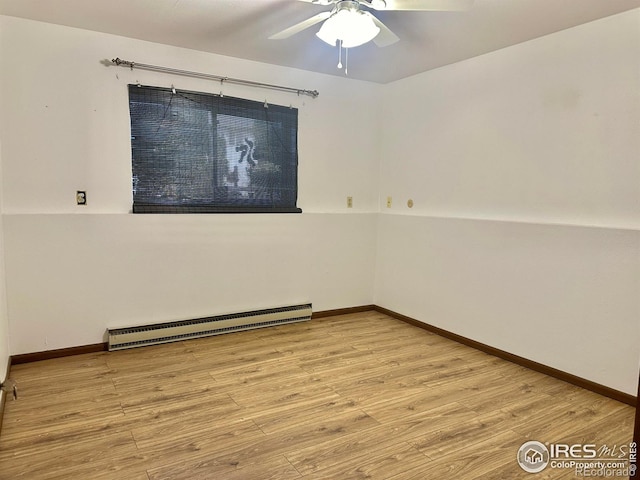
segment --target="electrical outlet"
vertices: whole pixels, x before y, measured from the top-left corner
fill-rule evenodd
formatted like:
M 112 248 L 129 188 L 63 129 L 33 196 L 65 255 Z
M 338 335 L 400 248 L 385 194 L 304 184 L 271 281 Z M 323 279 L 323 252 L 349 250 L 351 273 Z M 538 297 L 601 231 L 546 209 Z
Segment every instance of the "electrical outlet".
M 353 197 L 351 196 L 347 196 L 347 208 L 353 208 Z
M 76 193 L 76 197 L 77 205 L 85 205 L 87 204 L 87 200 L 86 191 L 77 191 Z
M 386 204 L 387 208 L 391 208 L 392 204 L 392 198 L 393 197 L 389 196 L 387 198 Z

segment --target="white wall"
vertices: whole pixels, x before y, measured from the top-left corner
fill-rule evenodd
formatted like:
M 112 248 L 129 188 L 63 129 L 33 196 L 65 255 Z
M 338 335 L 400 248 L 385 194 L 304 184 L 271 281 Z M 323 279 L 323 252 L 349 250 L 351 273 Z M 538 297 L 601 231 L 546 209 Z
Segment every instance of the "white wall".
M 588 229 L 572 226 L 415 216 L 383 215 L 380 221 L 380 244 L 388 247 L 379 251 L 378 278 L 375 301 L 379 305 L 475 340 L 631 394 L 637 382 L 638 336 L 638 302 L 640 262 L 640 235 L 636 231 L 617 229 Z
M 170 215 L 83 215 L 59 214 L 6 215 L 5 220 L 9 306 L 13 354 L 101 342 L 105 328 L 203 316 L 297 303 L 313 302 L 315 311 L 370 303 L 375 254 L 371 240 L 376 234 L 376 214 L 309 214 L 298 215 Z
M 637 127 L 640 123 L 640 10 L 634 10 L 400 81 L 388 86 L 383 116 L 387 123 L 381 170 L 381 210 L 374 303 L 453 332 L 631 394 L 636 394 L 637 363 L 640 353 L 640 138 Z M 393 196 L 393 207 L 388 210 L 384 204 L 387 196 Z M 416 202 L 412 210 L 405 205 L 409 197 Z
M 346 195 L 354 196 L 354 208 L 348 213 L 377 211 L 378 148 L 372 136 L 353 134 L 372 130 L 376 124 L 378 103 L 369 101 L 382 89 L 380 85 L 323 75 L 93 32 L 9 17 L 2 17 L 0 34 L 5 40 L 2 55 L 2 92 L 5 104 L 0 123 L 4 136 L 4 210 L 6 214 L 59 213 L 128 213 L 131 208 L 131 159 L 127 83 L 138 83 L 210 92 L 293 106 L 299 108 L 299 204 L 305 212 L 346 212 Z M 228 84 L 222 87 L 216 82 L 111 66 L 107 67 L 100 62 L 117 57 L 134 61 L 316 90 L 321 93 L 317 99 L 293 94 Z M 88 207 L 75 206 L 76 189 L 88 190 Z
M 4 229 L 2 215 L 0 215 L 0 382 L 4 381 L 7 375 L 7 368 L 9 356 L 9 329 L 6 296 L 6 290 L 4 252 L 4 237 L 3 233 Z M 0 144 L 0 212 L 2 207 L 1 190 L 2 171 L 1 152 L 1 141 Z M 0 403 L 5 392 L 0 391 Z M 1 111 L 1 102 L 0 109 Z
M 2 72 L 0 96 L 4 105 L 0 120 L 4 174 L 3 193 L 8 305 L 12 355 L 104 341 L 105 327 L 186 318 L 311 301 L 317 311 L 372 303 L 377 201 L 378 150 L 371 138 L 354 136 L 348 126 L 358 125 L 358 131 L 375 129 L 378 105 L 367 100 L 379 94 L 379 85 L 311 73 L 87 31 L 0 16 Z M 225 84 L 224 94 L 299 107 L 299 205 L 303 215 L 129 215 L 132 200 L 127 83 L 139 83 L 219 93 L 221 85 L 206 81 L 102 65 L 101 60 L 118 57 L 139 62 L 319 90 L 318 99 Z M 75 206 L 75 190 L 87 190 L 88 206 Z M 347 196 L 354 196 L 354 209 L 346 209 Z
M 7 368 L 9 356 L 9 331 L 6 296 L 6 284 L 4 258 L 4 231 L 2 215 L 1 216 L 2 208 L 2 144 L 1 140 L 2 136 L 0 133 L 0 382 L 4 381 L 7 375 Z M 0 66 L 2 62 L 2 38 L 0 35 Z M 0 404 L 2 403 L 5 393 L 0 390 Z M 0 113 L 4 110 L 2 99 L 0 95 Z
M 638 133 L 640 60 L 638 56 L 640 37 L 640 14 L 638 9 L 541 38 L 393 83 L 386 91 L 387 107 L 384 113 L 387 141 L 383 154 L 381 196 L 394 196 L 397 213 L 628 228 L 640 229 L 640 163 L 638 159 L 640 140 Z M 408 197 L 414 198 L 415 206 L 411 211 L 405 207 Z

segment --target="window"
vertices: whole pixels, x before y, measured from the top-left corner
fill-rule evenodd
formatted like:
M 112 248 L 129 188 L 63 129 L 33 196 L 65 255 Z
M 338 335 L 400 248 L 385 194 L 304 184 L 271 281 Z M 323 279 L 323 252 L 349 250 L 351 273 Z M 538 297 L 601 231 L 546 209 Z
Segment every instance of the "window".
M 133 186 L 133 213 L 299 213 L 297 206 L 297 109 L 230 97 L 163 88 L 129 85 Z

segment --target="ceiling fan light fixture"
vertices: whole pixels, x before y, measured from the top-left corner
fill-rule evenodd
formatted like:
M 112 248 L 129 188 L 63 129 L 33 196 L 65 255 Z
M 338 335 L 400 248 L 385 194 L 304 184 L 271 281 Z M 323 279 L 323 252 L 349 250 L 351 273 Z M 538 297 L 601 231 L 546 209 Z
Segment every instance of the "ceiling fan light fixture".
M 342 8 L 330 16 L 322 25 L 320 29 L 316 34 L 319 38 L 330 45 L 335 46 L 338 40 L 341 40 L 343 48 L 351 48 L 359 46 L 372 40 L 379 34 L 380 28 L 376 26 L 372 18 L 358 9 Z
M 335 30 L 332 23 L 328 21 L 332 18 L 329 18 L 322 24 L 320 30 L 316 34 L 316 36 L 326 43 L 332 46 L 336 46 L 336 43 L 338 39 L 338 34 Z

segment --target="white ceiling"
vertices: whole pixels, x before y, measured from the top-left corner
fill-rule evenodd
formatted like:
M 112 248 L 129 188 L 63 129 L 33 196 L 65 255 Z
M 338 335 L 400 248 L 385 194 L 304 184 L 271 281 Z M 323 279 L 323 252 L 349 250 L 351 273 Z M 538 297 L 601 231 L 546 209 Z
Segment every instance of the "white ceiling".
M 320 26 L 313 27 L 285 40 L 267 40 L 269 36 L 329 8 L 294 0 L 0 0 L 0 14 L 31 19 L 103 32 L 263 62 L 336 75 L 345 75 L 337 67 L 337 49 L 325 44 L 314 35 Z M 475 0 L 474 8 L 464 12 L 374 12 L 378 17 L 401 38 L 399 43 L 380 49 L 371 43 L 349 51 L 349 77 L 381 83 L 385 83 L 618 13 L 640 6 L 640 0 Z M 130 59 L 144 63 L 146 59 Z

